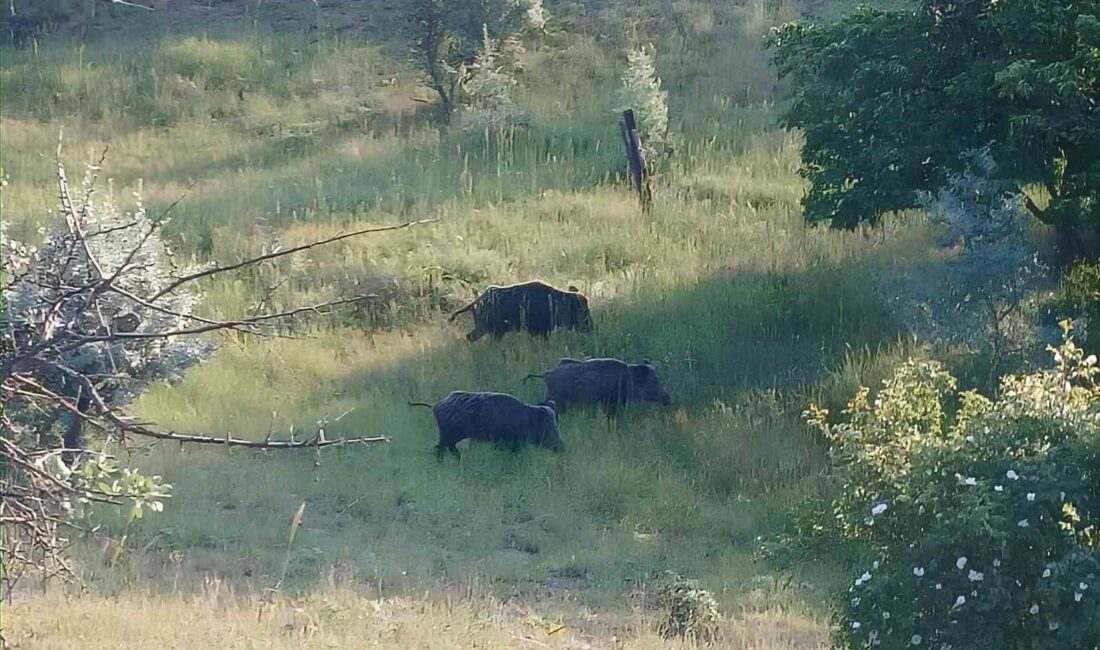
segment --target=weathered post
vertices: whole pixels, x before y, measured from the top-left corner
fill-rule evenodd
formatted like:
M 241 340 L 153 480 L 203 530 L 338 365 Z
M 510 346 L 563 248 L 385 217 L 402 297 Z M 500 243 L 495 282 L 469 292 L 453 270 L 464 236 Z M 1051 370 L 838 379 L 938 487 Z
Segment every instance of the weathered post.
M 623 119 L 620 123 L 621 134 L 623 139 L 632 183 L 639 196 L 643 211 L 648 211 L 652 200 L 652 196 L 647 169 L 641 145 L 633 109 L 628 109 L 623 112 Z

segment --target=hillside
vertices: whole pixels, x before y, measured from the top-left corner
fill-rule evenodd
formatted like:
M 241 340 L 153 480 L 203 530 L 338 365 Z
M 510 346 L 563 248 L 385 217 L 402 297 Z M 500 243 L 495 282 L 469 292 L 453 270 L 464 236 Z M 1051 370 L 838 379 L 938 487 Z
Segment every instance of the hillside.
M 269 301 L 274 306 L 306 304 L 356 291 L 380 294 L 383 304 L 315 319 L 305 339 L 231 339 L 178 385 L 153 387 L 134 406 L 139 414 L 176 431 L 256 438 L 313 430 L 318 420 L 343 414 L 332 433 L 391 436 L 384 446 L 301 455 L 151 446 L 133 450 L 136 464 L 174 485 L 164 511 L 134 523 L 122 562 L 108 567 L 101 544 L 85 539 L 76 546 L 88 592 L 60 587 L 13 595 L 3 631 L 13 648 L 103 647 L 669 647 L 656 634 L 655 587 L 669 570 L 699 581 L 720 602 L 723 648 L 825 648 L 828 612 L 823 603 L 847 567 L 817 564 L 782 573 L 759 558 L 759 540 L 775 533 L 788 507 L 827 494 L 825 444 L 801 419 L 809 401 L 836 406 L 910 352 L 888 312 L 867 290 L 874 269 L 923 258 L 932 244 L 923 222 L 898 218 L 876 237 L 805 227 L 799 210 L 798 137 L 775 124 L 782 95 L 760 41 L 770 26 L 803 15 L 843 11 L 848 2 L 547 2 L 551 27 L 527 45 L 515 98 L 531 122 L 508 139 L 439 129 L 430 119 L 431 96 L 397 32 L 396 2 L 160 2 L 155 12 L 91 2 L 60 3 L 54 16 L 36 6 L 2 50 L 4 215 L 9 237 L 34 241 L 55 203 L 52 156 L 60 134 L 71 176 L 104 148 L 115 194 L 132 208 L 134 190 L 151 210 L 162 210 L 183 195 L 167 231 L 179 254 L 200 261 L 232 262 L 277 240 L 284 247 L 363 226 L 431 217 L 439 222 L 315 249 L 245 280 L 205 285 L 205 312 L 228 317 L 248 307 L 274 276 L 288 279 Z M 639 407 L 610 422 L 594 411 L 562 416 L 563 455 L 531 448 L 513 456 L 487 445 L 465 445 L 461 462 L 435 462 L 435 422 L 408 401 L 435 401 L 451 390 L 494 390 L 538 402 L 542 387 L 522 379 L 567 356 L 653 360 L 675 402 L 674 408 Z M 624 178 L 614 94 L 631 42 L 652 42 L 679 146 L 656 180 L 654 209 L 643 215 Z M 466 343 L 466 323 L 445 318 L 487 285 L 535 279 L 578 287 L 592 299 L 596 331 Z M 117 514 L 104 510 L 97 522 L 115 533 L 125 526 Z M 303 525 L 288 546 L 291 517 L 304 501 Z

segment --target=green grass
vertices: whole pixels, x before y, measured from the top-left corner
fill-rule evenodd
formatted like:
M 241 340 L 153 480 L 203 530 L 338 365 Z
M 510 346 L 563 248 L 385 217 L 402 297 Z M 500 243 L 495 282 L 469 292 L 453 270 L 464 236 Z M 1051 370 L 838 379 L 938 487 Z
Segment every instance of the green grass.
M 62 125 L 70 165 L 110 144 L 109 171 L 118 194 L 140 185 L 146 204 L 162 209 L 192 185 L 169 230 L 179 250 L 198 259 L 237 260 L 275 236 L 285 246 L 368 224 L 435 216 L 435 224 L 321 248 L 236 281 L 207 285 L 205 311 L 229 316 L 248 308 L 265 279 L 288 278 L 272 305 L 295 305 L 364 290 L 385 294 L 385 308 L 322 318 L 299 340 L 225 341 L 217 355 L 174 386 L 155 386 L 135 404 L 136 412 L 177 430 L 252 437 L 312 434 L 316 420 L 350 411 L 328 435 L 390 435 L 389 445 L 327 450 L 316 468 L 312 454 L 265 454 L 157 447 L 138 454 L 138 463 L 176 486 L 165 513 L 143 519 L 129 537 L 130 562 L 104 568 L 94 545 L 81 550 L 94 589 L 176 621 L 179 603 L 216 578 L 247 594 L 276 584 L 289 551 L 286 593 L 324 592 L 333 573 L 381 598 L 418 598 L 464 590 L 466 607 L 486 597 L 617 617 L 640 616 L 629 597 L 670 569 L 700 580 L 742 626 L 778 611 L 802 621 L 821 621 L 825 594 L 836 582 L 839 566 L 802 567 L 795 581 L 780 581 L 755 557 L 756 537 L 775 531 L 787 507 L 821 493 L 825 447 L 799 416 L 810 399 L 837 407 L 857 385 L 873 383 L 910 350 L 868 288 L 875 268 L 920 258 L 930 238 L 920 222 L 893 221 L 881 245 L 856 234 L 806 228 L 799 213 L 798 138 L 775 127 L 777 92 L 759 38 L 771 23 L 797 16 L 798 4 L 653 3 L 629 10 L 561 15 L 558 27 L 528 52 L 518 99 L 533 115 L 532 126 L 508 142 L 436 130 L 411 97 L 430 98 L 390 40 L 327 36 L 312 40 L 241 22 L 131 41 L 109 36 L 77 46 L 59 37 L 4 53 L 4 211 L 14 237 L 32 239 L 54 200 L 50 158 Z M 483 444 L 465 447 L 462 462 L 435 463 L 432 416 L 407 401 L 432 401 L 455 389 L 504 391 L 537 401 L 540 387 L 520 380 L 567 355 L 652 359 L 677 403 L 672 410 L 637 408 L 611 424 L 591 411 L 563 415 L 564 455 L 532 449 L 513 456 Z M 644 216 L 623 183 L 612 95 L 623 50 L 633 37 L 654 41 L 680 141 L 672 164 L 657 179 L 655 208 Z M 543 341 L 516 335 L 497 343 L 465 344 L 463 324 L 450 325 L 442 315 L 488 284 L 533 279 L 580 286 L 592 299 L 597 327 L 591 336 L 562 333 Z M 781 634 L 729 647 L 819 647 L 820 626 L 789 644 Z M 290 517 L 305 502 L 304 524 L 288 552 Z M 634 621 L 630 634 L 645 648 L 646 626 Z M 112 601 L 88 601 L 89 611 L 108 611 Z M 424 604 L 425 620 L 438 621 L 436 605 Z

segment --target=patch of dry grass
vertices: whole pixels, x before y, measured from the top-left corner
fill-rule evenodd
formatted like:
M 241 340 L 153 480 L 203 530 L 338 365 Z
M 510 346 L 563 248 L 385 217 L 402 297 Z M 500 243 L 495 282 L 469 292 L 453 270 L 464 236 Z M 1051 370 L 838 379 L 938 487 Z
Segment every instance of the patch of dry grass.
M 445 648 L 547 648 L 575 650 L 614 648 L 641 650 L 696 647 L 693 643 L 664 640 L 653 631 L 652 617 L 640 611 L 617 618 L 556 604 L 554 615 L 542 616 L 520 605 L 462 597 L 371 598 L 345 589 L 332 589 L 295 598 L 242 596 L 209 583 L 201 596 L 167 596 L 131 591 L 117 597 L 69 596 L 55 590 L 5 606 L 5 634 L 10 650 L 69 650 L 77 645 L 83 650 L 187 650 L 209 648 L 244 650 L 307 648 L 418 648 L 434 650 Z M 826 648 L 826 629 L 821 621 L 771 612 L 722 620 L 714 646 L 733 650 L 816 650 Z

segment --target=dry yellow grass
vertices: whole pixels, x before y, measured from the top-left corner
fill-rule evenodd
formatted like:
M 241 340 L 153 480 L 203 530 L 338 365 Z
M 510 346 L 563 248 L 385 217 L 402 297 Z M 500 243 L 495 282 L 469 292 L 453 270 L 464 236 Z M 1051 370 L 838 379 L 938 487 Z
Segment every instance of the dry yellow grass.
M 295 599 L 248 597 L 227 592 L 211 582 L 201 595 L 189 597 L 130 592 L 118 597 L 90 596 L 73 597 L 57 590 L 18 601 L 4 607 L 4 632 L 10 649 L 65 650 L 78 647 L 82 650 L 191 650 L 203 648 L 247 649 L 334 648 L 547 648 L 566 649 L 627 648 L 641 650 L 695 646 L 666 640 L 653 633 L 653 617 L 637 612 L 619 617 L 575 611 L 544 618 L 521 606 L 491 600 L 432 598 L 397 598 L 375 599 L 337 588 Z M 714 647 L 736 650 L 809 650 L 826 648 L 826 629 L 822 622 L 778 613 L 754 613 L 723 621 Z

